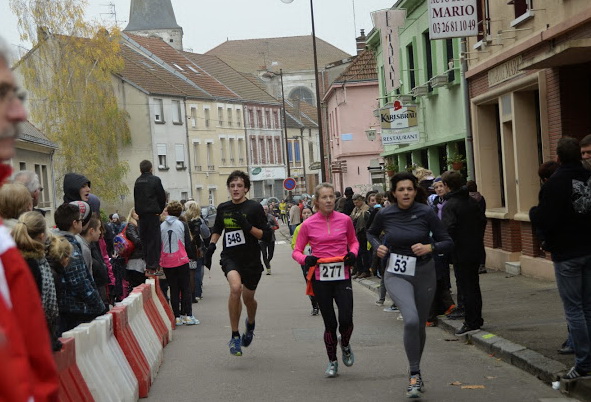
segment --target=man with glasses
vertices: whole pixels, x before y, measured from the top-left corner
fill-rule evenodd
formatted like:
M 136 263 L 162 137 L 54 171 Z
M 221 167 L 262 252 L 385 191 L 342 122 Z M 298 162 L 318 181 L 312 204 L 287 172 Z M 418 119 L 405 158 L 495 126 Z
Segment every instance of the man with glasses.
M 31 194 L 32 199 L 33 203 L 33 210 L 38 212 L 45 216 L 46 210 L 38 209 L 37 207 L 39 203 L 39 199 L 43 190 L 43 187 L 41 187 L 40 182 L 38 175 L 34 172 L 25 170 L 26 171 L 20 171 L 15 174 L 13 180 L 16 183 L 20 183 L 24 185 L 28 189 Z
M 2 360 L 3 386 L 0 386 L 0 400 L 56 400 L 58 396 L 58 379 L 56 366 L 51 351 L 50 339 L 40 298 L 35 296 L 35 283 L 29 268 L 16 248 L 7 228 L 0 222 L 0 280 L 0 353 Z M 17 86 L 9 65 L 8 52 L 5 42 L 0 37 L 0 184 L 11 174 L 11 167 L 3 162 L 10 160 L 15 154 L 15 141 L 19 133 L 19 124 L 28 118 L 24 106 L 22 93 Z

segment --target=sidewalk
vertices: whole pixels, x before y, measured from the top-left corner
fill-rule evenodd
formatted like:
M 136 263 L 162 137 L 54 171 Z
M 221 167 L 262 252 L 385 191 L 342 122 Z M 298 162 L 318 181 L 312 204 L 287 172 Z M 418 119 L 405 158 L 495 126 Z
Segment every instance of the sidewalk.
M 467 338 L 472 343 L 493 357 L 501 359 L 534 375 L 548 384 L 557 380 L 558 376 L 574 365 L 574 355 L 561 355 L 556 352 L 567 337 L 567 328 L 562 306 L 555 283 L 519 276 L 513 276 L 503 272 L 495 271 L 489 269 L 488 273 L 479 275 L 482 295 L 484 324 L 481 331 Z M 580 380 L 569 384 L 561 383 L 561 389 L 563 393 L 581 400 L 591 401 L 591 380 Z M 462 320 L 451 320 L 439 318 L 439 327 L 453 334 L 462 324 Z M 380 284 L 379 278 L 374 277 L 355 281 L 378 294 Z M 278 231 L 288 242 L 290 238 L 288 227 L 283 224 Z M 455 282 L 452 272 L 453 296 L 455 301 Z M 386 301 L 385 306 L 391 305 Z

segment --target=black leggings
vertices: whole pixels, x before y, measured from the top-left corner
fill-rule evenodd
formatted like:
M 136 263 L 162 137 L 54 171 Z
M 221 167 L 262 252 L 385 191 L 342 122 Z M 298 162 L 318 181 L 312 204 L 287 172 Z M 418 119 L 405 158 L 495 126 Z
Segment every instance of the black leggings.
M 190 285 L 190 281 L 189 264 L 185 264 L 174 268 L 164 268 L 167 280 L 170 287 L 170 303 L 175 317 L 179 317 L 181 315 L 185 315 L 192 316 L 192 305 Z M 180 292 L 181 305 L 179 307 L 179 294 Z
M 353 299 L 351 279 L 336 281 L 318 281 L 313 277 L 312 284 L 316 301 L 320 309 L 325 326 L 324 339 L 328 357 L 331 362 L 337 360 L 337 348 L 338 342 L 336 332 L 338 327 L 341 337 L 341 345 L 344 347 L 349 345 L 349 341 L 353 330 Z M 332 301 L 336 302 L 338 309 L 338 324 Z

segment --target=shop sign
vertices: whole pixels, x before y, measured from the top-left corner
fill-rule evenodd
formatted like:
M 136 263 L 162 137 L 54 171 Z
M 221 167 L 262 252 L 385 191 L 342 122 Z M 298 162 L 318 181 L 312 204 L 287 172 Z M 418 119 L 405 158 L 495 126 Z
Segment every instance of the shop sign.
M 498 66 L 493 68 L 488 71 L 488 82 L 489 88 L 500 83 L 508 80 L 516 76 L 522 72 L 519 68 L 522 62 L 522 56 L 520 55 Z
M 270 180 L 285 179 L 286 175 L 285 168 L 281 167 L 255 167 L 251 169 L 251 180 L 256 181 L 266 180 Z
M 388 145 L 407 144 L 414 143 L 418 142 L 420 138 L 419 132 L 415 127 L 410 129 L 401 129 L 397 130 L 393 129 L 384 131 L 383 129 L 381 136 L 383 145 Z
M 412 127 L 418 125 L 417 116 L 417 105 L 404 105 L 398 100 L 394 102 L 392 107 L 384 108 L 380 110 L 382 132 L 385 130 L 398 129 Z
M 430 39 L 439 39 L 460 37 L 473 36 L 478 36 L 477 0 L 428 0 L 429 4 L 429 35 Z

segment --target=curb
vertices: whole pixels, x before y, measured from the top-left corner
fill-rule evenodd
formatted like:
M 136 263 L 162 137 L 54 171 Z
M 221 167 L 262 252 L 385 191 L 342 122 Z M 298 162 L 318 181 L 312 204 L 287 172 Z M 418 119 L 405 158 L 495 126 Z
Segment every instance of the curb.
M 466 343 L 472 344 L 493 357 L 498 358 L 535 376 L 550 386 L 552 382 L 559 380 L 560 374 L 564 373 L 569 369 L 564 364 L 543 355 L 537 352 L 503 338 L 493 333 L 481 330 L 475 334 L 466 336 Z M 580 380 L 568 382 L 561 381 L 560 389 L 563 394 L 586 401 L 591 401 L 591 381 Z M 462 322 L 458 320 L 451 320 L 444 318 L 439 318 L 439 327 L 455 336 L 455 332 L 460 329 Z M 379 282 L 368 279 L 352 281 L 374 292 L 379 293 Z

